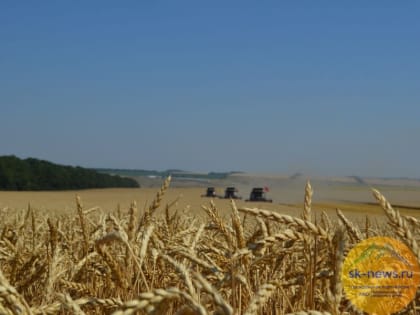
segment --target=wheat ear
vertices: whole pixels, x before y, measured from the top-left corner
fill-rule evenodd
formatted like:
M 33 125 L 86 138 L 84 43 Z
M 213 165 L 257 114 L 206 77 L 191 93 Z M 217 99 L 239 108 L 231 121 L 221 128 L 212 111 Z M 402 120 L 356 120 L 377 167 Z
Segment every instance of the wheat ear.
M 398 234 L 403 237 L 404 240 L 415 254 L 419 262 L 420 260 L 420 251 L 417 242 L 414 237 L 408 225 L 406 220 L 400 215 L 399 211 L 394 209 L 392 206 L 381 193 L 377 190 L 373 188 L 373 194 L 376 199 L 379 203 L 385 212 L 392 225 L 397 231 Z
M 349 221 L 344 215 L 341 210 L 337 208 L 336 210 L 337 214 L 337 215 L 342 223 L 343 223 L 347 230 L 350 235 L 355 242 L 361 242 L 359 241 L 363 238 L 362 237 L 360 230 Z
M 311 208 L 312 202 L 313 190 L 311 186 L 309 179 L 306 184 L 305 190 L 304 203 L 304 207 L 303 211 L 302 218 L 307 221 L 311 221 Z
M 272 211 L 262 209 L 248 208 L 242 208 L 238 210 L 252 215 L 263 217 L 280 223 L 289 224 L 294 224 L 306 230 L 308 230 L 324 238 L 329 238 L 330 236 L 322 227 L 318 226 L 311 222 L 298 218 L 287 215 L 280 214 Z

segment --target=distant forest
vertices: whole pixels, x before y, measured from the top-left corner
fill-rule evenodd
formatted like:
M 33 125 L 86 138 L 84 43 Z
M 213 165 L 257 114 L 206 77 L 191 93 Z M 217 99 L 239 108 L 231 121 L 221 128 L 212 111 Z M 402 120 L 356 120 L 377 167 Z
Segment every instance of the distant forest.
M 124 187 L 139 187 L 138 182 L 131 178 L 122 177 L 117 175 L 113 176 L 108 174 L 100 173 L 94 170 L 80 167 L 64 166 L 33 158 L 21 159 L 15 156 L 0 156 L 0 190 L 63 190 L 76 189 L 99 188 Z

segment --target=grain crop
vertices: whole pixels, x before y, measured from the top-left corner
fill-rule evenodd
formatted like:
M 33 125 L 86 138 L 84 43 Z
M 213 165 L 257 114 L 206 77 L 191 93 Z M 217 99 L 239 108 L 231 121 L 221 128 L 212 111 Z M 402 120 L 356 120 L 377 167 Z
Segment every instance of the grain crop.
M 366 216 L 366 224 L 355 223 L 337 208 L 335 216 L 325 211 L 318 218 L 313 211 L 312 197 L 314 192 L 309 180 L 304 190 L 301 210 L 292 215 L 273 210 L 241 206 L 232 201 L 227 209 L 220 210 L 214 199 L 201 205 L 202 216 L 176 208 L 176 201 L 163 202 L 171 181 L 170 177 L 165 180 L 152 201 L 141 210 L 133 200 L 127 208 L 121 207 L 107 211 L 97 207 L 84 209 L 82 195 L 77 195 L 73 210 L 49 212 L 47 216 L 32 206 L 21 210 L 6 208 L 0 210 L 0 314 L 20 315 L 55 314 L 203 314 L 269 314 L 323 315 L 363 314 L 354 308 L 344 294 L 340 276 L 344 258 L 352 246 L 372 235 L 386 235 L 402 240 L 420 260 L 419 239 L 419 220 L 412 216 L 404 215 L 394 208 L 379 191 L 373 189 L 373 194 L 388 220 L 388 224 L 371 222 Z M 419 295 L 401 314 L 419 314 Z

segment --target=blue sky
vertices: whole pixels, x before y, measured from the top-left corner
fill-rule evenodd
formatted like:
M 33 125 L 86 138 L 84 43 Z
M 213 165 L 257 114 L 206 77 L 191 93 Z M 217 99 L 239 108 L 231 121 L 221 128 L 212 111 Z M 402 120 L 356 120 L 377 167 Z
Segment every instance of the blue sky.
M 256 172 L 289 174 L 298 171 L 310 174 L 420 177 L 420 26 L 418 2 L 376 1 L 121 1 L 1 1 L 0 6 L 0 154 L 14 154 L 21 157 L 37 157 L 64 164 L 100 167 L 160 169 L 177 168 L 198 171 L 219 171 L 238 170 Z

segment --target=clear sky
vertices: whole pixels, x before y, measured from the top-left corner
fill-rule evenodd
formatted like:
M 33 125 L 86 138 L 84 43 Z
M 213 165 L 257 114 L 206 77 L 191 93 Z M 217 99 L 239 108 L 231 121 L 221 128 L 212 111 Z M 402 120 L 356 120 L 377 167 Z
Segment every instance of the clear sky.
M 0 155 L 14 154 L 20 157 L 36 157 L 64 164 L 94 167 L 163 169 L 176 168 L 197 171 L 221 171 L 238 170 L 255 172 L 292 174 L 297 171 L 323 175 L 403 176 L 420 177 L 420 1 L 106 1 L 0 1 Z

